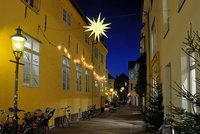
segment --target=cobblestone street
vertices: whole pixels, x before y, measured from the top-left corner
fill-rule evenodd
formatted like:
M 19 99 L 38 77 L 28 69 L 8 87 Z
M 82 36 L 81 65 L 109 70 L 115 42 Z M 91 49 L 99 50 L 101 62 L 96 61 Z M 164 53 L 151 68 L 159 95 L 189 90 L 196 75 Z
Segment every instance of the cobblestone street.
M 144 123 L 142 120 L 142 116 L 138 110 L 132 106 L 130 106 L 126 105 L 126 106 L 118 108 L 117 111 L 118 112 L 110 112 L 106 110 L 104 113 L 90 120 L 82 121 L 75 123 L 71 124 L 71 127 L 69 128 L 54 128 L 50 130 L 50 134 L 145 134 L 144 127 L 143 128 Z

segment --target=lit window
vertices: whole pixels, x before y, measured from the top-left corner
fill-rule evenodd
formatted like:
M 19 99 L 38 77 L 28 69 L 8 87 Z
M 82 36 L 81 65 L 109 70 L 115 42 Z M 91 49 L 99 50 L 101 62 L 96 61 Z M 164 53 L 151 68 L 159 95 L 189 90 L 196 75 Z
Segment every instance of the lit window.
M 86 92 L 89 92 L 89 78 L 90 80 L 89 74 L 89 70 L 87 68 L 85 72 L 86 80 Z
M 40 8 L 40 6 L 41 0 L 21 0 L 24 4 L 34 11 L 37 12 L 39 12 Z
M 82 70 L 82 66 L 80 64 L 76 64 L 76 84 L 77 88 L 76 86 L 77 90 L 77 91 L 81 91 L 81 80 Z
M 27 39 L 24 46 L 25 46 L 25 49 L 23 57 L 24 62 L 23 71 L 22 85 L 24 86 L 31 87 L 39 87 L 39 70 L 40 62 L 39 64 L 40 59 L 40 55 L 39 57 L 40 51 L 40 42 L 34 39 L 27 35 L 25 35 Z
M 168 0 L 162 0 L 162 5 L 163 7 L 162 11 L 163 9 L 163 28 L 164 38 L 166 36 L 169 30 L 169 17 L 168 10 L 169 12 L 168 7 Z
M 69 59 L 64 56 L 63 55 L 62 64 L 62 89 L 65 90 L 70 90 L 70 59 Z
M 70 12 L 67 12 L 64 8 L 63 10 L 63 21 L 69 25 L 67 26 L 71 26 L 71 17 L 69 13 Z

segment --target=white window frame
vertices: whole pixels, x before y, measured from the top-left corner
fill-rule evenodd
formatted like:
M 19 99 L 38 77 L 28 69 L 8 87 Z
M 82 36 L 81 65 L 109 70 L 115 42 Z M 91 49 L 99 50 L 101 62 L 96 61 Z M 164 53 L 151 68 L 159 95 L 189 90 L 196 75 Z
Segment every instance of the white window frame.
M 181 64 L 182 64 L 181 70 L 182 72 L 182 86 L 183 84 L 182 88 L 184 89 L 187 89 L 192 95 L 196 94 L 197 87 L 196 82 L 196 76 L 197 78 L 196 72 L 195 59 L 193 59 L 196 58 L 195 52 L 190 52 L 189 54 L 192 56 L 188 56 L 187 54 L 183 53 L 185 54 L 182 54 Z M 192 108 L 192 104 L 186 99 L 183 97 L 182 98 L 182 107 L 186 109 L 187 111 L 192 112 L 197 112 L 197 109 L 194 105 L 194 109 Z M 195 57 L 193 58 L 191 57 Z
M 41 0 L 21 0 L 24 4 L 32 10 L 37 13 L 40 11 Z
M 70 89 L 70 59 L 64 56 L 62 58 L 62 89 L 65 91 L 69 91 Z
M 193 53 L 189 54 L 192 56 L 189 56 L 189 85 L 190 87 L 189 90 L 190 88 L 190 92 L 192 95 L 196 94 L 197 90 L 196 89 L 196 74 L 195 63 L 195 59 L 193 59 L 196 58 L 194 51 Z M 194 109 L 192 108 L 192 104 L 191 106 L 191 111 L 195 113 L 196 113 L 197 109 L 194 105 Z M 191 57 L 195 57 L 193 58 Z
M 85 76 L 86 80 L 85 78 L 86 84 L 86 92 L 90 92 L 89 91 L 90 87 L 89 89 L 90 85 L 89 82 L 90 84 L 90 73 L 89 69 L 86 69 L 85 72 Z
M 94 79 L 94 87 L 96 93 L 98 90 L 98 80 L 96 79 Z
M 62 13 L 62 17 L 64 22 L 69 26 L 71 26 L 71 18 L 70 14 L 67 10 L 63 8 Z
M 178 11 L 179 13 L 182 8 L 185 2 L 185 0 L 178 0 Z
M 81 86 L 82 82 L 82 68 L 81 64 L 76 64 L 76 87 L 77 91 L 80 91 L 81 93 L 82 84 Z
M 40 46 L 41 42 L 40 42 L 34 38 L 26 34 L 24 35 L 27 39 L 27 41 L 26 41 L 24 46 L 25 48 L 24 52 L 23 57 L 24 64 L 22 72 L 23 72 L 22 77 L 22 86 L 28 87 L 32 87 L 36 88 L 39 87 L 40 67 Z
M 165 38 L 169 30 L 169 11 L 168 4 L 169 6 L 168 2 L 170 1 L 166 0 L 162 0 L 162 4 L 163 16 L 163 34 L 164 38 Z

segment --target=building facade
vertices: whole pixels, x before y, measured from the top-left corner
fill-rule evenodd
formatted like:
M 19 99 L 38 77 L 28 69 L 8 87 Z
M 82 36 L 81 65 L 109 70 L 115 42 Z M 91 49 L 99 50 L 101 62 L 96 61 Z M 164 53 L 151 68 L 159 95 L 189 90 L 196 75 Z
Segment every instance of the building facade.
M 129 84 L 129 80 L 128 76 L 127 76 L 123 73 L 121 74 L 115 78 L 114 85 L 114 90 L 118 92 L 117 93 L 119 96 L 119 100 L 123 102 L 126 101 L 127 101 L 129 93 L 128 95 L 129 92 L 128 91 L 129 87 L 128 89 Z M 129 100 L 130 102 L 130 99 Z
M 138 96 L 139 97 L 135 90 L 135 87 L 137 83 L 138 75 L 139 63 L 138 65 L 136 61 L 130 61 L 128 62 L 129 78 L 129 92 L 131 96 L 132 105 L 136 105 L 137 106 L 139 105 L 139 101 L 138 98 L 139 100 Z
M 109 72 L 108 77 L 108 87 L 109 91 L 111 88 L 114 89 L 114 85 L 115 79 Z
M 180 97 L 177 97 L 176 92 L 172 87 L 178 89 L 177 84 L 184 87 L 193 94 L 197 91 L 195 79 L 199 77 L 197 70 L 193 67 L 196 64 L 191 64 L 189 56 L 183 51 L 188 47 L 183 43 L 188 35 L 188 30 L 190 30 L 190 23 L 192 23 L 193 29 L 195 31 L 200 31 L 200 19 L 197 17 L 200 10 L 198 7 L 200 1 L 176 0 L 143 0 L 142 21 L 144 25 L 141 31 L 142 36 L 141 47 L 141 52 L 144 51 L 146 52 L 147 64 L 147 83 L 153 86 L 147 86 L 147 94 L 151 94 L 155 89 L 153 88 L 156 83 L 162 83 L 163 102 L 165 115 L 167 114 L 171 114 L 171 111 L 167 109 L 167 106 L 170 106 L 170 102 L 176 106 L 184 107 L 188 110 L 191 110 L 191 106 L 187 101 Z M 148 105 L 148 97 L 146 100 Z M 196 54 L 193 55 L 197 56 Z
M 77 120 L 80 115 L 81 117 L 81 112 L 86 111 L 88 106 L 92 105 L 99 109 L 104 106 L 104 96 L 106 69 L 106 56 L 108 52 L 104 44 L 101 42 L 93 43 L 93 37 L 88 38 L 89 33 L 84 32 L 83 26 L 87 25 L 85 17 L 80 11 L 73 0 L 61 0 L 57 1 L 37 0 L 13 0 L 11 1 L 3 1 L 0 7 L 1 14 L 0 29 L 0 63 L 1 72 L 0 70 L 0 109 L 8 110 L 8 107 L 13 107 L 14 87 L 15 65 L 8 60 L 15 59 L 12 50 L 10 36 L 16 33 L 15 29 L 20 26 L 23 31 L 23 35 L 26 36 L 27 40 L 25 44 L 25 50 L 20 62 L 24 63 L 24 65 L 20 66 L 19 75 L 19 80 L 18 107 L 27 111 L 33 111 L 39 108 L 44 110 L 47 107 L 52 107 L 56 109 L 54 116 L 51 121 L 51 125 L 55 125 L 55 119 L 60 117 L 65 114 L 61 108 L 71 106 L 71 112 L 74 120 Z

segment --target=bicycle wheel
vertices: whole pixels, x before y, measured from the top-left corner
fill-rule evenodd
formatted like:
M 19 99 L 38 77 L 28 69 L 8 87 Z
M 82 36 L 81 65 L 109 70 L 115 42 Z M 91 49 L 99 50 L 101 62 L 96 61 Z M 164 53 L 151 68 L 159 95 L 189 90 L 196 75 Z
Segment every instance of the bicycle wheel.
M 68 118 L 63 118 L 62 127 L 67 128 L 65 127 L 70 127 L 70 122 Z
M 4 134 L 15 134 L 15 131 L 13 127 L 9 126 L 6 130 L 5 132 L 4 130 Z M 2 134 L 3 134 L 3 133 L 2 132 Z
M 4 130 L 4 128 L 0 123 L 0 134 L 3 134 Z
M 44 134 L 42 130 L 40 128 L 36 127 L 31 127 L 27 129 L 22 133 L 25 134 Z

